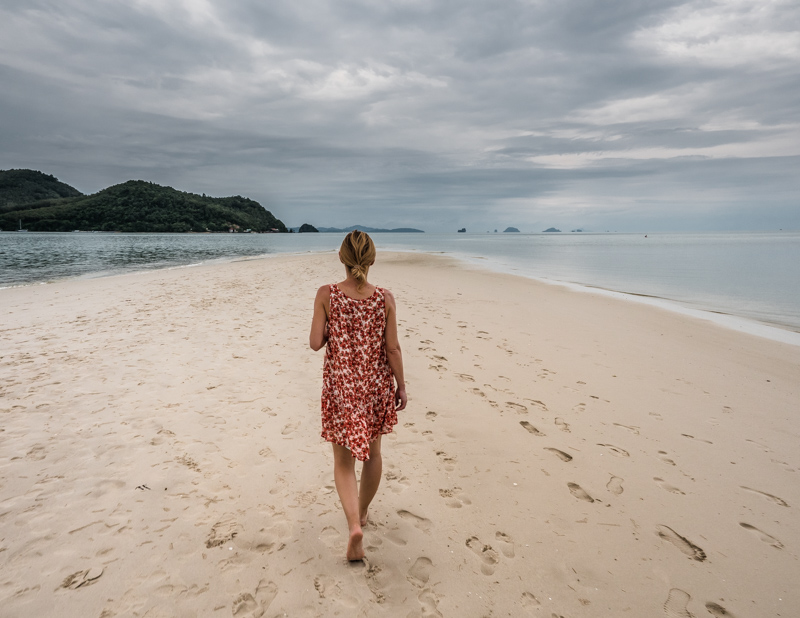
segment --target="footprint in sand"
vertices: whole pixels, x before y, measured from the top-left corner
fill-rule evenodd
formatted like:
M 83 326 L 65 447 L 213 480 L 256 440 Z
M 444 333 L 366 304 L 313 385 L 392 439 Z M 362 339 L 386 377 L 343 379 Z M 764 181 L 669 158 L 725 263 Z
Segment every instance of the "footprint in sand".
M 470 391 L 474 394 L 480 397 L 486 397 L 485 393 L 479 389 L 478 388 L 474 388 Z
M 76 572 L 66 577 L 59 588 L 74 590 L 78 588 L 89 586 L 97 582 L 97 581 L 102 575 L 104 571 L 103 567 L 96 566 L 86 570 Z
M 706 609 L 709 613 L 717 618 L 725 618 L 723 617 L 735 618 L 735 616 L 722 606 L 713 602 L 709 602 L 705 604 Z
M 453 374 L 461 381 L 466 382 L 473 382 L 475 381 L 473 376 L 467 374 L 457 373 Z
M 514 558 L 515 556 L 514 543 L 511 537 L 503 532 L 497 531 L 495 535 L 496 540 L 502 554 L 508 558 Z
M 281 432 L 282 435 L 288 435 L 292 433 L 299 427 L 299 423 L 294 422 L 296 423 L 290 423 L 284 426 Z
M 744 490 L 761 496 L 781 506 L 785 507 L 789 506 L 787 502 L 781 498 L 771 494 L 750 488 L 743 486 L 739 486 Z
M 586 404 L 584 403 L 580 403 L 572 407 L 572 411 L 579 413 L 584 412 L 586 408 Z
M 596 500 L 590 496 L 585 490 L 575 483 L 569 482 L 567 485 L 571 494 L 578 499 L 587 502 L 592 503 Z
M 682 495 L 686 495 L 683 491 L 672 485 L 666 482 L 662 479 L 658 477 L 654 477 L 653 480 L 657 483 L 659 487 L 671 493 Z
M 525 398 L 524 401 L 533 406 L 539 408 L 543 411 L 548 411 L 547 405 L 542 402 L 542 401 Z
M 625 479 L 612 475 L 606 486 L 608 490 L 612 493 L 616 495 L 622 494 L 624 490 L 622 484 Z
M 692 559 L 701 562 L 706 560 L 706 555 L 703 550 L 684 537 L 675 532 L 673 529 L 663 525 L 656 526 L 656 534 L 662 539 L 667 541 L 673 545 L 686 555 Z
M 446 505 L 451 508 L 460 508 L 465 505 L 470 505 L 472 504 L 471 500 L 464 494 L 462 492 L 460 487 L 455 487 L 451 489 L 440 489 L 439 492 L 440 496 L 447 499 Z
M 562 461 L 567 462 L 572 461 L 573 457 L 567 453 L 555 448 L 549 447 L 545 447 L 544 450 L 551 452 L 561 459 Z
M 236 537 L 239 531 L 239 526 L 233 514 L 225 514 L 218 522 L 213 525 L 210 533 L 206 541 L 206 547 L 210 548 L 222 545 Z
M 273 455 L 272 451 L 269 447 L 265 447 L 259 451 L 259 455 L 263 457 L 269 457 Z
M 26 453 L 25 457 L 27 460 L 34 461 L 40 461 L 44 459 L 46 455 L 46 451 L 44 445 L 35 445 Z
M 741 527 L 754 533 L 762 541 L 768 544 L 777 549 L 783 549 L 783 544 L 779 540 L 772 536 L 751 525 L 746 523 L 740 522 Z
M 694 618 L 694 615 L 689 612 L 687 608 L 688 604 L 691 599 L 691 595 L 680 589 L 674 588 L 669 591 L 667 599 L 664 604 L 664 613 L 670 618 Z
M 747 438 L 749 439 L 744 440 L 753 444 L 757 446 L 762 449 L 765 453 L 771 453 L 772 451 L 764 444 L 755 440 Z
M 385 600 L 384 590 L 386 589 L 390 575 L 388 571 L 384 572 L 381 566 L 364 561 L 367 567 L 365 575 L 366 582 L 368 587 L 374 596 L 377 603 L 382 604 Z
M 541 605 L 540 601 L 531 593 L 526 591 L 522 593 L 520 602 L 523 607 L 527 608 L 536 607 Z
M 447 371 L 447 368 L 440 364 L 438 365 L 429 365 L 429 369 L 431 369 L 438 372 L 443 372 Z
M 428 532 L 432 526 L 432 522 L 428 519 L 412 513 L 404 509 L 397 510 L 397 514 L 403 519 L 410 522 L 418 529 L 424 532 Z
M 555 425 L 562 431 L 566 432 L 570 432 L 570 428 L 569 424 L 564 421 L 561 417 L 556 417 L 554 421 Z
M 466 545 L 481 561 L 481 572 L 485 575 L 492 575 L 499 561 L 499 557 L 497 553 L 491 546 L 483 544 L 477 537 L 473 536 L 466 540 Z
M 634 426 L 630 426 L 618 423 L 613 423 L 614 426 L 627 430 L 636 435 L 639 435 L 639 428 Z
M 409 570 L 407 579 L 414 585 L 420 587 L 424 586 L 429 581 L 433 565 L 432 561 L 426 557 L 418 557 Z
M 358 604 L 358 599 L 343 592 L 341 586 L 333 577 L 326 575 L 319 575 L 314 580 L 314 586 L 318 593 L 321 599 L 330 598 L 341 603 L 347 607 L 355 608 Z
M 508 401 L 504 403 L 506 407 L 520 414 L 528 413 L 528 408 L 524 405 Z
M 658 457 L 664 462 L 670 465 L 675 466 L 676 466 L 676 463 L 672 459 L 667 457 L 668 453 L 665 451 L 658 451 Z
M 393 470 L 389 469 L 384 475 L 384 478 L 390 483 L 390 487 L 394 493 L 400 493 L 410 485 L 410 481 L 405 476 L 399 475 Z
M 443 618 L 443 614 L 438 611 L 439 596 L 430 588 L 423 589 L 418 598 L 419 602 L 422 607 L 422 616 L 434 618 Z
M 442 451 L 437 451 L 436 455 L 440 457 L 446 471 L 454 471 L 457 460 L 456 456 L 449 456 L 446 452 Z
M 384 533 L 384 537 L 396 545 L 401 546 L 407 545 L 407 540 L 404 535 L 402 531 L 397 528 L 393 528 Z
M 430 411 L 426 413 L 426 418 L 429 420 L 433 420 L 437 417 L 437 413 L 433 411 Z
M 629 453 L 625 450 L 619 447 L 615 446 L 611 444 L 602 444 L 598 443 L 598 445 L 603 447 L 609 450 L 612 455 L 619 457 L 629 457 Z
M 697 438 L 693 435 L 687 434 L 683 433 L 685 434 L 680 434 L 684 437 L 691 439 L 708 444 L 713 444 L 713 442 L 699 438 Z
M 180 457 L 176 459 L 177 462 L 196 472 L 200 472 L 201 471 L 197 462 L 188 455 L 184 453 Z
M 530 433 L 537 436 L 542 437 L 546 435 L 540 431 L 530 423 L 527 421 L 520 421 L 520 425 L 524 428 Z
M 256 589 L 254 595 L 249 593 L 242 593 L 235 598 L 232 607 L 232 615 L 237 618 L 261 618 L 278 593 L 278 588 L 274 582 L 261 580 Z

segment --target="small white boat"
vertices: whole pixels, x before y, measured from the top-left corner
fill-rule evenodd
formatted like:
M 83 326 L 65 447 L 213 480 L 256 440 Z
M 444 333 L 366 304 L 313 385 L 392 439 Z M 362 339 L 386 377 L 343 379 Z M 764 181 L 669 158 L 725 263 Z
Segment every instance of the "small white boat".
M 28 232 L 28 230 L 22 228 L 21 219 L 19 221 L 19 230 L 18 228 L 17 232 Z

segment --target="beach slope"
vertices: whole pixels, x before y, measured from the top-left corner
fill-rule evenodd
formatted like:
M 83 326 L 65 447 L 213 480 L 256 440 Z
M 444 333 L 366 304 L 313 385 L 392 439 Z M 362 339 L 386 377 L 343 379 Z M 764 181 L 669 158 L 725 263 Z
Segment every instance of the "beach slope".
M 318 437 L 322 355 L 307 348 L 312 305 L 317 286 L 341 279 L 343 272 L 334 252 L 269 258 L 0 290 L 0 604 L 3 616 L 525 616 L 800 616 L 799 390 L 800 348 L 751 336 L 659 309 L 469 267 L 443 256 L 381 252 L 369 278 L 395 292 L 410 400 L 395 432 L 384 439 L 384 480 L 365 531 L 366 562 L 349 565 L 345 559 L 346 527 L 333 484 L 330 446 Z

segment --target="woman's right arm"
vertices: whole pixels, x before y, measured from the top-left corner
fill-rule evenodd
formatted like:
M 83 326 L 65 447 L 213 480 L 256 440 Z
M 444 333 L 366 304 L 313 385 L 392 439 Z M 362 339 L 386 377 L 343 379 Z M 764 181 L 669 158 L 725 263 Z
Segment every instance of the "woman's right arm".
M 396 315 L 396 304 L 393 295 L 385 289 L 386 315 L 385 346 L 388 362 L 397 384 L 395 396 L 395 404 L 398 411 L 402 410 L 406 407 L 407 399 L 404 377 L 402 355 L 398 337 Z
M 314 310 L 309 340 L 309 343 L 312 350 L 317 351 L 323 347 L 327 341 L 327 326 L 328 310 L 330 303 L 330 286 L 326 285 L 319 288 L 314 303 Z

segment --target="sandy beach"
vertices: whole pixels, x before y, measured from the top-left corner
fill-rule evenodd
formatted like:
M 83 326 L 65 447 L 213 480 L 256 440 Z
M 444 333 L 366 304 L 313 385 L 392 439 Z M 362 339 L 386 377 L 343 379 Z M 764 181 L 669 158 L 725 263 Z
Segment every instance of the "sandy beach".
M 347 529 L 333 484 L 331 446 L 320 439 L 319 406 L 323 353 L 308 349 L 308 332 L 315 289 L 344 277 L 335 253 L 283 256 L 0 290 L 0 617 L 404 616 L 685 617 L 795 617 L 800 615 L 800 449 L 800 348 L 736 332 L 660 309 L 466 266 L 444 256 L 380 252 L 369 279 L 395 292 L 410 402 L 394 433 L 383 439 L 384 479 L 365 531 L 366 562 L 350 564 L 344 558 Z

